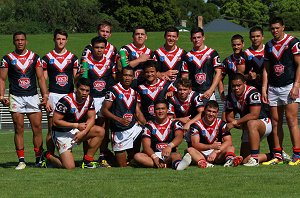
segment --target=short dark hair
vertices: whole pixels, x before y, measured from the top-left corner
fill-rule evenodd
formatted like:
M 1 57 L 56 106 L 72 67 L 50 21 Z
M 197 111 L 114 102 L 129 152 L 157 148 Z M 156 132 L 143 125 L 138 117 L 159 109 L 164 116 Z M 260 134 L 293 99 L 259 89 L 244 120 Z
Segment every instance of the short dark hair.
M 113 27 L 111 22 L 107 21 L 108 20 L 104 20 L 100 22 L 97 26 L 97 31 L 99 31 L 102 25 L 103 26 L 109 26 L 112 31 L 112 27 Z
M 84 78 L 82 77 L 77 81 L 76 86 L 78 88 L 82 85 L 91 87 L 91 82 L 88 78 Z
M 205 108 L 205 109 L 209 107 L 214 108 L 219 110 L 219 105 L 217 101 L 213 100 L 210 100 L 206 103 Z
M 158 63 L 156 61 L 152 60 L 147 60 L 147 61 L 143 63 L 143 69 L 144 71 L 148 68 L 154 67 L 156 70 L 157 72 L 158 70 Z
M 125 66 L 127 67 L 123 67 L 122 70 L 122 75 L 123 73 L 124 70 L 128 70 L 133 72 L 133 68 L 129 66 Z
M 236 34 L 232 36 L 231 41 L 232 42 L 234 40 L 241 40 L 242 42 L 243 43 L 244 43 L 244 39 L 242 35 L 238 34 Z
M 247 81 L 246 80 L 244 75 L 240 73 L 235 73 L 232 78 L 231 81 L 236 80 L 241 80 L 243 82 Z
M 202 35 L 203 37 L 204 35 L 204 30 L 200 27 L 195 27 L 191 29 L 190 34 L 191 38 L 192 37 L 194 33 L 195 34 L 200 32 Z
M 94 37 L 91 41 L 92 46 L 93 46 L 97 43 L 105 43 L 105 47 L 107 45 L 107 41 L 104 37 L 98 36 L 96 37 Z
M 169 104 L 167 100 L 164 98 L 158 98 L 158 99 L 154 101 L 154 108 L 155 110 L 156 105 L 161 104 L 165 104 L 168 110 L 169 106 Z
M 65 30 L 59 29 L 55 29 L 53 36 L 54 36 L 54 39 L 56 39 L 57 34 L 58 34 L 66 36 L 66 38 L 68 38 L 68 34 Z
M 144 33 L 147 34 L 147 32 L 145 28 L 146 27 L 140 26 L 136 26 L 133 30 L 132 34 L 132 38 L 134 36 L 137 29 L 142 29 L 146 32 Z
M 274 17 L 269 20 L 269 25 L 271 25 L 277 23 L 281 24 L 283 27 L 284 23 L 284 22 L 282 18 L 280 17 Z
M 263 30 L 262 28 L 258 26 L 255 26 L 251 28 L 249 32 L 249 36 L 251 37 L 251 33 L 259 31 L 259 33 L 260 31 L 262 35 L 264 35 Z
M 164 34 L 165 37 L 167 33 L 170 32 L 176 32 L 178 37 L 179 33 L 178 27 L 177 29 L 175 26 L 169 26 L 171 27 L 167 27 Z
M 181 78 L 176 82 L 176 86 L 178 89 L 179 85 L 182 85 L 184 87 L 191 88 L 192 86 L 191 80 L 190 80 L 187 78 Z
M 14 41 L 16 36 L 19 35 L 24 35 L 26 40 L 26 36 L 27 37 L 25 32 L 22 31 L 18 31 L 14 33 L 13 36 L 13 41 Z

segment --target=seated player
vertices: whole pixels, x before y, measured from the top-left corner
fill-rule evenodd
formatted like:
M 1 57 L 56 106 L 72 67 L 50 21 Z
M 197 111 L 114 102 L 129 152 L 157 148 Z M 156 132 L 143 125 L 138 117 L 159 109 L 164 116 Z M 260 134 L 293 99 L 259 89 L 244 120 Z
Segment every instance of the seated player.
M 205 168 L 215 166 L 212 164 L 224 164 L 224 167 L 237 166 L 242 162 L 243 158 L 240 156 L 236 156 L 234 152 L 236 150 L 232 145 L 232 138 L 230 132 L 226 130 L 226 123 L 220 119 L 217 118 L 219 107 L 218 103 L 214 100 L 210 100 L 206 105 L 204 110 L 204 114 L 202 118 L 198 121 L 193 124 L 190 131 L 191 135 L 192 146 L 187 149 L 193 160 L 198 164 L 199 168 Z
M 141 110 L 147 121 L 156 119 L 154 117 L 154 101 L 163 98 L 165 98 L 167 94 L 173 92 L 176 88 L 174 87 L 172 82 L 159 79 L 158 76 L 158 67 L 157 63 L 153 60 L 149 60 L 144 63 L 144 72 L 146 80 L 146 82 L 138 86 L 137 92 L 139 93 L 140 99 L 140 106 Z
M 128 156 L 127 157 L 129 162 L 133 158 L 134 154 L 140 151 L 140 140 L 142 128 L 137 121 L 143 124 L 147 123 L 137 103 L 138 94 L 130 87 L 134 77 L 133 69 L 130 67 L 125 67 L 122 71 L 122 78 L 121 82 L 111 87 L 107 93 L 102 107 L 102 115 L 111 120 L 110 127 L 112 134 L 112 148 L 115 153 L 117 161 L 120 167 L 127 167 L 126 151 Z
M 76 92 L 71 93 L 65 96 L 58 101 L 53 115 L 53 124 L 52 133 L 54 142 L 58 150 L 60 158 L 56 158 L 53 154 L 48 160 L 56 167 L 60 167 L 68 169 L 72 169 L 75 168 L 74 155 L 73 157 L 72 149 L 74 146 L 83 142 L 84 156 L 82 166 L 82 168 L 95 168 L 99 166 L 94 161 L 94 155 L 99 147 L 104 136 L 104 130 L 101 126 L 94 125 L 96 113 L 95 112 L 93 97 L 89 96 L 90 90 L 90 80 L 81 77 L 77 83 L 77 88 Z
M 137 153 L 134 157 L 135 161 L 141 165 L 145 167 L 151 167 L 162 168 L 171 167 L 176 170 L 183 170 L 187 168 L 191 162 L 191 158 L 189 154 L 188 154 L 182 159 L 180 154 L 177 152 L 177 148 L 183 139 L 183 133 L 181 121 L 177 121 L 168 117 L 168 104 L 165 99 L 161 99 L 156 101 L 154 107 L 155 117 L 155 121 L 148 121 L 145 127 L 142 141 L 143 149 L 143 153 Z
M 243 130 L 242 141 L 240 150 L 240 154 L 245 158 L 244 163 L 245 166 L 258 166 L 260 162 L 267 161 L 267 155 L 263 154 L 259 154 L 260 142 L 263 138 L 268 136 L 272 130 L 271 120 L 267 116 L 263 108 L 261 108 L 261 96 L 258 90 L 251 86 L 246 85 L 244 74 L 237 73 L 233 75 L 231 82 L 231 88 L 232 92 L 228 95 L 226 105 L 226 111 L 227 129 L 229 130 L 233 128 L 240 128 Z M 240 113 L 240 119 L 235 120 L 235 113 Z

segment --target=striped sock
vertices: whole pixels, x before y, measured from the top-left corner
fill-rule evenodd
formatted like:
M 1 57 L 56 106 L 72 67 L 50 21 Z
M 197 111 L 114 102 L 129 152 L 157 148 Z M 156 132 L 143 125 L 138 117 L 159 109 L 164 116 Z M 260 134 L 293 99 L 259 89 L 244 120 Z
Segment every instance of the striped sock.
M 275 158 L 276 158 L 281 161 L 283 160 L 282 153 L 282 148 L 280 147 L 278 148 L 273 148 L 274 159 Z
M 83 159 L 85 164 L 86 162 L 87 164 L 95 160 L 94 159 L 92 156 L 84 155 L 84 159 Z
M 251 157 L 255 159 L 256 161 L 257 162 L 258 162 L 258 158 L 259 150 L 251 150 L 250 153 L 251 153 Z
M 236 156 L 235 153 L 231 152 L 227 152 L 225 155 L 225 161 L 229 161 L 228 160 L 235 157 Z

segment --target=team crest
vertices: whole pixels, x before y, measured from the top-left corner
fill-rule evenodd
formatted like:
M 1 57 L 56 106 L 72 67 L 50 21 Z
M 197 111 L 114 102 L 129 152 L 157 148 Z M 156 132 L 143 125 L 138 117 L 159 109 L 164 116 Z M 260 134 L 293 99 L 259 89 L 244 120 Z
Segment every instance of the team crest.
M 155 135 L 157 133 L 157 129 L 153 129 L 151 132 L 151 134 Z
M 275 64 L 274 69 L 276 76 L 279 76 L 284 73 L 284 65 L 279 64 L 281 65 L 276 65 Z
M 123 99 L 124 97 L 124 95 L 122 94 L 120 94 L 118 95 L 119 99 Z
M 188 61 L 191 62 L 193 61 L 193 56 L 189 57 Z
M 49 62 L 49 64 L 53 64 L 54 63 L 54 59 L 50 59 Z
M 160 56 L 160 58 L 159 58 L 162 63 L 165 59 L 165 57 L 164 56 Z
M 63 87 L 64 86 L 67 84 L 68 84 L 68 76 L 64 74 L 60 74 L 62 75 L 57 75 L 56 78 L 56 84 L 58 84 L 58 85 Z
M 154 115 L 154 105 L 150 105 L 148 108 L 148 110 L 149 114 Z
M 204 73 L 199 73 L 195 75 L 195 79 L 197 83 L 201 85 L 202 84 L 206 81 L 206 74 Z
M 17 60 L 15 59 L 13 60 L 12 60 L 11 64 L 14 65 L 18 64 L 17 63 Z
M 23 89 L 27 89 L 30 85 L 31 87 L 30 80 L 30 79 L 26 77 L 23 77 L 18 80 L 19 84 L 19 86 L 23 88 Z
M 76 109 L 75 108 L 71 108 L 70 111 L 71 113 L 75 113 Z
M 123 115 L 124 116 L 122 117 L 127 119 L 131 122 L 133 117 L 133 116 L 134 115 L 127 113 Z
M 93 83 L 94 89 L 96 89 L 98 91 L 103 91 L 101 90 L 105 89 L 106 83 L 105 81 L 98 80 Z
M 145 88 L 143 91 L 142 89 L 142 94 L 147 94 L 148 92 L 147 88 L 146 90 Z
M 252 60 L 253 59 L 253 55 L 249 55 L 251 56 L 248 56 L 248 60 Z
M 94 65 L 93 64 L 89 64 L 88 67 L 91 71 L 94 67 Z
M 134 56 L 136 56 L 136 52 L 132 51 L 131 55 L 132 53 L 132 56 L 136 57 Z

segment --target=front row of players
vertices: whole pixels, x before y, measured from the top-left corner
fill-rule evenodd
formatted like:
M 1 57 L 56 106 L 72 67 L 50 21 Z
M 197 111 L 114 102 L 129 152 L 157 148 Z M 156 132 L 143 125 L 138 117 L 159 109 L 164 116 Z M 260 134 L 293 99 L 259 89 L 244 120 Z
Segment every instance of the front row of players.
M 155 167 L 160 168 L 171 167 L 177 170 L 182 170 L 188 167 L 192 160 L 202 168 L 210 167 L 214 164 L 224 164 L 224 166 L 238 166 L 245 157 L 244 164 L 250 166 L 267 159 L 265 155 L 259 158 L 258 152 L 260 137 L 266 136 L 270 130 L 267 118 L 258 121 L 260 106 L 259 93 L 252 87 L 246 86 L 243 75 L 237 74 L 233 80 L 233 93 L 230 97 L 227 105 L 228 109 L 227 117 L 232 117 L 232 111 L 236 112 L 241 108 L 246 109 L 239 120 L 232 120 L 228 124 L 217 118 L 219 107 L 217 101 L 208 101 L 205 106 L 202 117 L 191 125 L 191 130 L 187 133 L 183 128 L 183 123 L 177 119 L 168 117 L 169 103 L 164 98 L 154 101 L 154 119 L 147 122 L 144 117 L 139 107 L 137 94 L 130 86 L 133 79 L 133 70 L 128 66 L 122 70 L 122 80 L 108 91 L 102 108 L 102 115 L 114 121 L 110 125 L 112 133 L 112 147 L 119 165 L 123 167 L 133 160 L 137 164 L 144 167 Z M 103 139 L 105 133 L 103 128 L 94 124 L 96 114 L 93 99 L 89 94 L 90 90 L 90 83 L 88 79 L 81 78 L 77 84 L 77 91 L 61 98 L 56 105 L 53 118 L 53 138 L 60 154 L 59 158 L 52 156 L 49 160 L 55 167 L 74 168 L 75 166 L 72 148 L 82 142 L 84 153 L 82 168 L 95 168 L 99 166 L 93 158 Z M 243 156 L 236 156 L 229 130 L 234 127 L 243 128 L 245 135 L 249 135 L 249 145 L 243 146 Z M 185 138 L 190 144 L 183 159 L 178 151 L 178 147 Z M 252 135 L 256 129 L 259 133 L 258 142 Z M 242 107 L 233 102 L 237 97 Z M 143 146 L 143 152 L 139 154 L 141 142 Z M 253 123 L 258 127 L 252 127 Z M 145 126 L 143 130 L 141 125 Z

